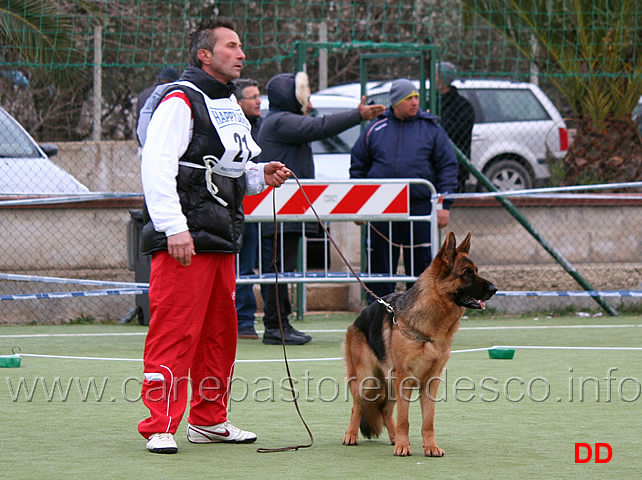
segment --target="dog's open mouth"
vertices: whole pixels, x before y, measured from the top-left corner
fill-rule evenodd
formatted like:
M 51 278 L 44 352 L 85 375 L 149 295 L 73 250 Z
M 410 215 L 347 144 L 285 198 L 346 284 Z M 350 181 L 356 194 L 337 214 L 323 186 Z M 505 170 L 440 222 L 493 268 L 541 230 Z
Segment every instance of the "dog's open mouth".
M 476 299 L 472 297 L 466 296 L 461 296 L 458 300 L 459 305 L 471 309 L 485 309 L 486 305 L 485 301 Z

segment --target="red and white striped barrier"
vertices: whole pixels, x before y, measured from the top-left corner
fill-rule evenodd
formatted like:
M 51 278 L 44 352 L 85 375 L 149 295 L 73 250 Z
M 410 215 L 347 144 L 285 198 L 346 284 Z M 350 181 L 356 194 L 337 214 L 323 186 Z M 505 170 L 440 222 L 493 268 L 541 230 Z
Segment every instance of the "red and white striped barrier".
M 246 216 L 254 218 L 273 218 L 274 213 L 272 191 L 276 191 L 275 204 L 277 216 L 296 216 L 298 220 L 302 217 L 315 217 L 310 202 L 320 217 L 335 217 L 361 215 L 366 216 L 404 217 L 409 215 L 409 184 L 405 182 L 368 183 L 354 182 L 336 182 L 325 184 L 311 184 L 303 183 L 301 188 L 295 181 L 288 181 L 277 189 L 269 188 L 261 194 L 252 196 L 246 196 L 244 200 L 244 210 Z M 305 196 L 301 189 L 305 191 Z

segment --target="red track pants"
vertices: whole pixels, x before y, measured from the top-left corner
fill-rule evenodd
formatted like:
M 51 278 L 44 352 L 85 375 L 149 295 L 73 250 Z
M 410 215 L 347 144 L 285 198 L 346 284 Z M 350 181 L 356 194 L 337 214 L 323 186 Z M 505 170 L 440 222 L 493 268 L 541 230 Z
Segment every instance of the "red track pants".
M 155 433 L 176 432 L 187 405 L 188 387 L 191 387 L 189 423 L 204 426 L 219 424 L 227 420 L 227 405 L 237 346 L 237 317 L 235 305 L 235 258 L 234 254 L 200 253 L 192 257 L 191 265 L 183 267 L 165 251 L 154 254 L 151 264 L 149 297 L 151 318 L 144 351 L 144 380 L 142 390 L 142 398 L 152 415 L 138 424 L 139 431 L 146 439 Z

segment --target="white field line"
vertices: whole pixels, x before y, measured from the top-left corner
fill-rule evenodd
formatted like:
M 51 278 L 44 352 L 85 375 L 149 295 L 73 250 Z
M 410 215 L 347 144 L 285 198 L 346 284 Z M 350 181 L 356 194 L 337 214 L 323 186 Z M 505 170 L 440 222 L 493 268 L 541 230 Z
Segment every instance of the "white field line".
M 18 356 L 23 357 L 48 358 L 55 359 L 87 360 L 100 361 L 112 361 L 135 362 L 142 362 L 144 359 L 128 358 L 98 357 L 78 356 L 56 355 L 17 353 Z M 289 358 L 288 362 L 311 362 L 334 361 L 344 360 L 342 357 L 329 357 L 327 358 L 309 358 L 295 359 Z M 235 363 L 273 363 L 284 362 L 283 358 L 276 359 L 261 359 L 249 360 L 237 359 Z
M 452 353 L 464 353 L 485 351 L 495 348 L 558 350 L 605 350 L 628 351 L 642 351 L 642 347 L 615 347 L 581 346 L 576 347 L 562 346 L 507 346 L 493 345 L 495 346 L 460 350 L 453 350 Z M 477 331 L 492 330 L 546 329 L 607 328 L 633 328 L 642 327 L 642 325 L 629 324 L 627 325 L 585 325 L 521 326 L 473 327 L 463 327 L 459 330 Z M 147 332 L 122 332 L 120 333 L 48 334 L 32 334 L 0 335 L 0 338 L 31 338 L 54 337 L 79 337 L 124 336 L 144 336 Z M 142 362 L 142 359 L 128 358 L 97 357 L 17 353 L 21 356 L 26 357 L 80 360 L 111 361 Z M 327 358 L 315 358 L 287 359 L 291 362 L 308 362 L 341 361 L 343 357 L 329 357 Z M 262 359 L 250 360 L 238 359 L 235 363 L 272 363 L 283 362 L 282 358 L 275 359 Z M 321 329 L 307 331 L 311 333 L 343 333 L 344 329 Z
M 39 338 L 62 337 L 99 337 L 122 336 L 145 336 L 147 332 L 124 332 L 120 333 L 81 333 L 59 334 L 16 334 L 0 335 L 0 338 Z
M 462 327 L 458 331 L 481 331 L 504 330 L 520 330 L 551 329 L 586 329 L 627 328 L 642 328 L 642 324 L 615 324 L 607 325 L 549 325 L 514 326 Z M 61 337 L 98 337 L 121 336 L 145 336 L 147 332 L 117 332 L 113 333 L 79 333 L 57 334 L 14 334 L 0 335 L 0 338 L 38 338 Z M 345 333 L 347 329 L 306 329 L 306 333 Z M 257 329 L 257 333 L 261 334 L 264 332 Z
M 495 346 L 460 350 L 452 350 L 452 354 L 479 352 L 502 348 L 508 348 L 518 350 L 522 349 L 541 350 L 572 350 L 613 351 L 642 351 L 642 347 L 612 347 L 590 346 L 536 346 L 530 345 L 524 346 L 494 345 Z M 16 353 L 22 357 L 29 357 L 59 359 L 105 361 L 142 362 L 143 359 L 103 357 L 91 357 L 77 356 L 55 355 Z M 329 357 L 325 358 L 289 358 L 287 362 L 305 362 L 309 363 L 333 361 L 342 361 L 343 357 Z M 284 361 L 283 357 L 275 359 L 237 359 L 235 363 L 279 363 Z

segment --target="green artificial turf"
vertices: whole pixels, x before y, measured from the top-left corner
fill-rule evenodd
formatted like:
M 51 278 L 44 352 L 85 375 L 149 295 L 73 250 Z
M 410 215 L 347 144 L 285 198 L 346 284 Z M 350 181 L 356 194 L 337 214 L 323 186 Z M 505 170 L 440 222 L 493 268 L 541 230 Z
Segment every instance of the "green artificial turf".
M 240 340 L 229 417 L 233 424 L 255 431 L 260 439 L 253 445 L 191 445 L 185 438 L 185 418 L 176 437 L 179 448 L 178 455 L 157 455 L 146 452 L 144 439 L 137 434 L 136 423 L 148 414 L 139 396 L 145 327 L 134 325 L 84 325 L 0 327 L 0 355 L 7 355 L 16 344 L 24 354 L 104 357 L 100 360 L 23 357 L 21 368 L 1 369 L 0 396 L 2 479 L 168 478 L 247 479 L 305 478 L 313 479 L 436 478 L 452 479 L 497 478 L 567 479 L 572 478 L 639 478 L 642 439 L 640 383 L 642 379 L 642 352 L 621 350 L 516 349 L 513 360 L 491 360 L 486 351 L 458 352 L 495 345 L 586 347 L 642 347 L 642 317 L 590 318 L 565 317 L 536 319 L 499 317 L 463 320 L 440 392 L 435 424 L 438 444 L 447 452 L 443 458 L 424 458 L 421 446 L 419 402 L 410 406 L 410 431 L 413 457 L 395 458 L 385 433 L 377 440 L 362 440 L 359 446 L 347 447 L 341 445 L 352 403 L 346 392 L 341 354 L 343 333 L 355 315 L 308 315 L 296 327 L 313 335 L 311 344 L 287 348 L 291 372 L 297 388 L 300 409 L 315 438 L 313 447 L 282 453 L 257 453 L 257 447 L 274 448 L 308 443 L 307 433 L 292 403 L 283 362 L 256 361 L 282 359 L 282 348 L 250 340 Z M 574 463 L 574 443 L 610 443 L 614 455 L 609 463 Z

